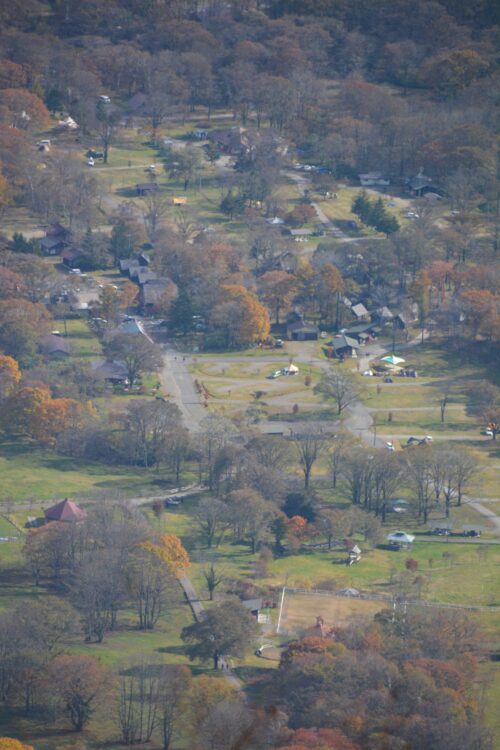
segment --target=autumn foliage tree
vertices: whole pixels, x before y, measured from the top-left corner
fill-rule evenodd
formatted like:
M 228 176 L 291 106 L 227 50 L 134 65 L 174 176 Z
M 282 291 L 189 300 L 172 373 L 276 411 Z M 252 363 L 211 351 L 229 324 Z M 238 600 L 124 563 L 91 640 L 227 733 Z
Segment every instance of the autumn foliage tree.
M 0 355 L 0 402 L 9 396 L 15 388 L 19 382 L 21 377 L 20 369 L 16 360 L 9 356 L 4 355 Z
M 282 309 L 289 305 L 297 288 L 297 283 L 295 277 L 290 273 L 283 271 L 268 271 L 261 276 L 258 280 L 258 285 L 260 297 L 269 309 L 273 311 L 276 325 L 280 323 L 280 313 Z
M 48 679 L 55 696 L 60 702 L 61 713 L 68 717 L 75 731 L 82 731 L 94 712 L 97 701 L 104 688 L 108 675 L 107 671 L 94 656 L 83 656 L 61 655 L 52 660 L 48 667 Z
M 3 89 L 1 93 L 0 121 L 6 124 L 10 127 L 23 130 L 40 130 L 46 128 L 50 121 L 50 115 L 42 100 L 36 95 L 24 89 L 16 88 L 10 89 Z
M 189 556 L 180 539 L 176 534 L 164 534 L 160 536 L 158 544 L 150 542 L 146 542 L 141 546 L 155 555 L 164 562 L 174 575 L 178 576 L 182 576 L 189 565 Z
M 211 319 L 211 327 L 222 336 L 226 348 L 247 345 L 266 339 L 269 334 L 270 326 L 268 313 L 265 307 L 260 303 L 255 295 L 243 287 L 236 285 L 222 285 L 221 290 L 222 301 L 213 308 Z

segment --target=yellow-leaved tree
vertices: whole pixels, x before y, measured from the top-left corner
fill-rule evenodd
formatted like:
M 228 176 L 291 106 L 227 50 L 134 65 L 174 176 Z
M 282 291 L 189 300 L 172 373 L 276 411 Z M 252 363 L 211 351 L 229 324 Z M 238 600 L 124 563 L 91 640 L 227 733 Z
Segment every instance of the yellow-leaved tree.
M 148 541 L 139 546 L 152 553 L 164 562 L 173 574 L 178 577 L 182 575 L 189 565 L 189 556 L 180 539 L 176 534 L 162 534 L 157 544 Z
M 34 750 L 33 746 L 25 744 L 20 741 L 16 739 L 5 737 L 0 737 L 0 750 Z

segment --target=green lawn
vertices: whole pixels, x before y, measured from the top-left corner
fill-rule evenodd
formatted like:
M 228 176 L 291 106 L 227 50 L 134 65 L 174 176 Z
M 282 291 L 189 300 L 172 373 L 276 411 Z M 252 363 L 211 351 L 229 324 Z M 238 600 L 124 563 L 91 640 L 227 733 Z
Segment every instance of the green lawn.
M 67 496 L 101 496 L 106 494 L 110 497 L 127 496 L 161 493 L 170 483 L 163 473 L 138 468 L 112 467 L 94 462 L 87 462 L 59 455 L 51 451 L 38 448 L 30 442 L 0 442 L 0 473 L 2 480 L 0 491 L 0 503 L 4 503 L 8 500 L 33 500 L 37 503 Z

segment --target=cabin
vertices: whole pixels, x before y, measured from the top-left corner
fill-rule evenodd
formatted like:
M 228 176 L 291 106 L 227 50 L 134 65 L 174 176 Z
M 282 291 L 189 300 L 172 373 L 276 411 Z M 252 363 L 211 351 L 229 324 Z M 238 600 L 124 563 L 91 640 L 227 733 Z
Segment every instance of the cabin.
M 356 358 L 359 347 L 360 346 L 356 340 L 344 334 L 339 334 L 334 337 L 331 345 L 334 356 L 340 359 L 344 359 L 346 357 Z
M 299 341 L 318 340 L 319 334 L 319 328 L 313 324 L 309 324 L 302 320 L 301 320 L 287 324 L 286 331 L 286 336 L 288 340 Z

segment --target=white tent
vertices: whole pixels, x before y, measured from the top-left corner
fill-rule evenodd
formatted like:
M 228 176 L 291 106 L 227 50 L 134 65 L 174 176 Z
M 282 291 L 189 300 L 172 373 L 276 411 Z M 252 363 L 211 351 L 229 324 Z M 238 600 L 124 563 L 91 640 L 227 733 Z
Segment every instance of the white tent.
M 299 368 L 292 363 L 289 366 L 283 369 L 283 373 L 286 375 L 294 375 L 298 373 L 299 372 Z
M 396 531 L 387 535 L 386 539 L 391 543 L 410 544 L 414 542 L 415 536 L 402 531 Z

